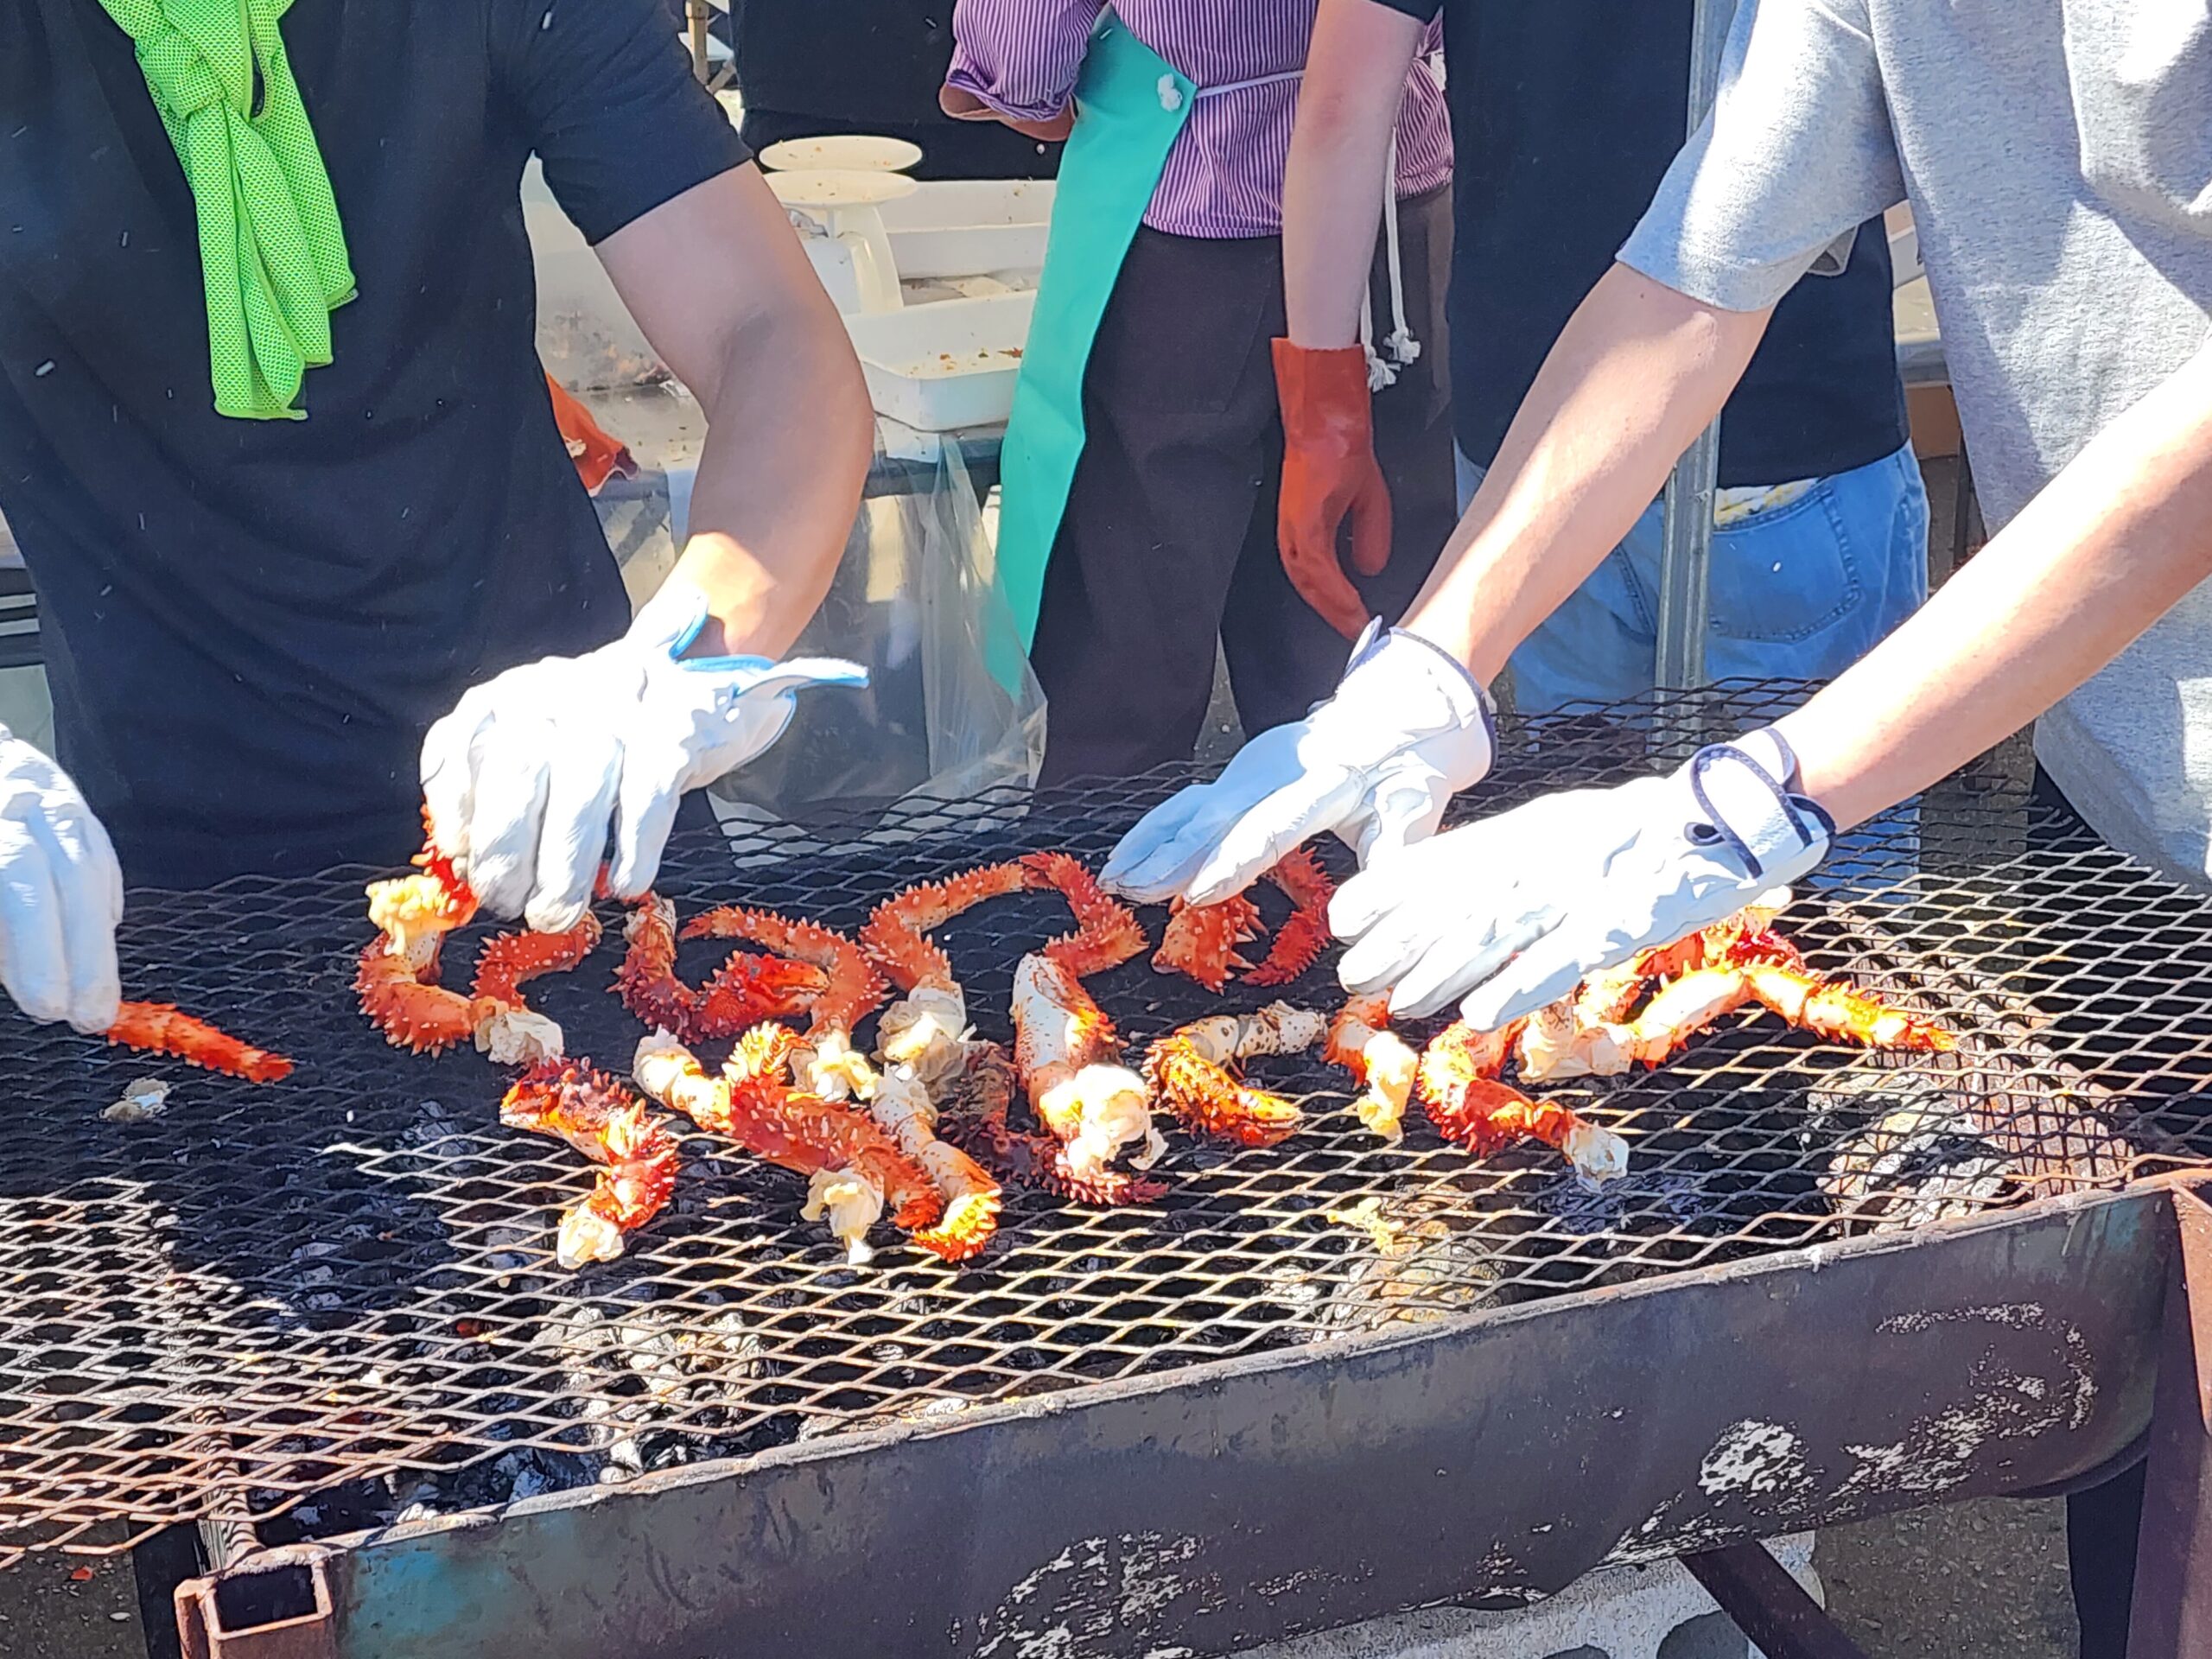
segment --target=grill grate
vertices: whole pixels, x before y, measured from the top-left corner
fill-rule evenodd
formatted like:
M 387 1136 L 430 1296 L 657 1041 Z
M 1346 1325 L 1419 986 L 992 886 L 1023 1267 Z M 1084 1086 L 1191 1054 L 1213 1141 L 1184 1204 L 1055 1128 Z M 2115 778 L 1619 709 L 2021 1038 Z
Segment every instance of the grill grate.
M 897 1247 L 856 1271 L 821 1230 L 796 1221 L 804 1184 L 692 1134 L 675 1202 L 618 1262 L 570 1276 L 551 1267 L 552 1224 L 591 1176 L 567 1148 L 497 1125 L 501 1077 L 473 1053 L 424 1061 L 387 1048 L 358 1017 L 350 991 L 365 873 L 134 899 L 124 938 L 125 982 L 300 1059 L 288 1084 L 262 1090 L 5 1019 L 0 1065 L 12 1135 L 0 1186 L 0 1553 L 119 1548 L 162 1523 L 214 1515 L 281 1517 L 272 1536 L 423 1504 L 458 1508 L 1033 1394 L 1133 1376 L 1992 1208 L 2212 1154 L 2212 1125 L 2196 1103 L 2212 1074 L 2212 902 L 2107 850 L 2064 810 L 1986 772 L 1966 775 L 1856 836 L 1784 920 L 1814 959 L 1970 1032 L 1959 1053 L 1897 1060 L 1822 1048 L 1767 1016 L 1739 1015 L 1659 1072 L 1552 1090 L 1631 1139 L 1633 1173 L 1593 1193 L 1539 1147 L 1474 1162 L 1413 1117 L 1402 1147 L 1380 1148 L 1351 1117 L 1345 1078 L 1315 1062 L 1262 1061 L 1257 1075 L 1308 1102 L 1309 1128 L 1274 1151 L 1233 1151 L 1174 1136 L 1171 1195 L 1156 1205 L 1103 1214 L 1011 1193 L 999 1245 L 959 1272 Z M 849 927 L 901 885 L 1036 847 L 1064 848 L 1096 864 L 1135 816 L 1181 780 L 1165 774 L 1033 802 L 1014 794 L 904 809 L 843 841 L 755 832 L 677 843 L 662 884 L 683 910 L 738 898 Z M 1559 785 L 1634 776 L 1697 740 L 1777 716 L 1802 688 L 1742 684 L 1675 704 L 1515 723 L 1484 807 Z M 1001 1039 L 1014 963 L 1065 916 L 1055 897 L 1000 899 L 944 930 L 982 1029 Z M 606 990 L 619 944 L 613 937 L 579 974 L 532 987 L 578 1052 L 623 1070 L 639 1031 Z M 1261 993 L 1216 999 L 1139 961 L 1091 982 L 1134 1042 Z M 175 1080 L 167 1116 L 130 1128 L 99 1118 L 132 1078 Z M 1288 995 L 1332 1007 L 1332 956 Z M 462 983 L 481 929 L 449 951 L 448 983 Z M 683 962 L 695 979 L 723 948 L 700 944 Z M 1347 1220 L 1369 1198 L 1389 1237 Z

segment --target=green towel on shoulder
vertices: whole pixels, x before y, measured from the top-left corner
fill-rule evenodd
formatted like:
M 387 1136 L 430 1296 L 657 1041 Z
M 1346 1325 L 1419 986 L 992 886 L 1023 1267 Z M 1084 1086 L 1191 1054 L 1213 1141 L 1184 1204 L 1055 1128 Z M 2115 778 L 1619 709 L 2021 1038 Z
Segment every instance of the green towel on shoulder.
M 212 380 L 217 412 L 240 418 L 304 418 L 296 405 L 306 369 L 331 361 L 330 313 L 354 296 L 354 282 L 332 190 L 277 26 L 292 0 L 101 0 L 106 10 L 129 35 L 195 200 L 208 315 Z

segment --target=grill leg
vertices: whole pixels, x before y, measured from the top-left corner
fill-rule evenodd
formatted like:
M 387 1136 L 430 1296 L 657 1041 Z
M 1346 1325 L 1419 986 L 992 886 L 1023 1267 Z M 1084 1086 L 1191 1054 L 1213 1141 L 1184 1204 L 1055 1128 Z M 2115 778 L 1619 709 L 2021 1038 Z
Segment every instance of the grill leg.
M 1747 1637 L 1771 1659 L 1867 1659 L 1864 1654 L 1785 1569 L 1761 1545 L 1753 1542 L 1684 1556 L 1681 1561 Z
M 2179 1242 L 2170 1275 L 2151 1433 L 2127 1654 L 2131 1659 L 2171 1659 L 2172 1656 L 2212 1653 L 2212 1207 L 2195 1192 L 2177 1187 L 2174 1195 Z
M 164 1529 L 137 1545 L 130 1553 L 137 1583 L 141 1625 L 149 1659 L 182 1659 L 174 1606 L 176 1586 L 207 1571 L 199 1528 L 187 1523 Z

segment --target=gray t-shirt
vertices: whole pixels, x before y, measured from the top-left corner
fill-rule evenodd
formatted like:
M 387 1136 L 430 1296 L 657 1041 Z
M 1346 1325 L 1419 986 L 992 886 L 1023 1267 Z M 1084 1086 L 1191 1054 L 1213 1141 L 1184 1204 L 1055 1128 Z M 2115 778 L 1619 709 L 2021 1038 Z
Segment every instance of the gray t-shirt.
M 1714 116 L 1679 156 L 1620 258 L 1676 290 L 1733 310 L 1766 308 L 1876 213 L 1910 200 L 1977 486 L 1992 526 L 2006 522 L 2104 426 L 2205 346 L 2212 325 L 2212 11 L 2194 0 L 1741 0 Z M 2207 583 L 2038 726 L 2037 754 L 2075 804 L 2116 844 L 2200 882 L 2212 875 L 2212 589 Z

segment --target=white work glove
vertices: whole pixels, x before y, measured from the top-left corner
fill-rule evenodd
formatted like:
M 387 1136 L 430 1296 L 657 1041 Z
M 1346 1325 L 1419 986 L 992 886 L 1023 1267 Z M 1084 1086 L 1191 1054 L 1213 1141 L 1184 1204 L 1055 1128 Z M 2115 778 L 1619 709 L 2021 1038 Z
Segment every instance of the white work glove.
M 454 860 L 482 905 L 496 916 L 523 914 L 532 929 L 565 931 L 581 921 L 612 839 L 607 887 L 613 897 L 635 898 L 652 884 L 681 798 L 762 753 L 780 736 L 794 713 L 794 692 L 810 684 L 866 685 L 866 670 L 846 661 L 804 658 L 778 664 L 754 657 L 683 658 L 709 617 L 706 596 L 685 578 L 671 577 L 620 640 L 579 658 L 550 658 L 511 670 L 465 694 L 453 712 L 430 728 L 422 752 L 423 785 L 435 843 Z
M 1436 837 L 1346 882 L 1331 903 L 1331 928 L 1350 944 L 1338 968 L 1343 983 L 1355 994 L 1390 991 L 1392 1012 L 1420 1017 L 1459 998 L 1462 1016 L 1480 1030 L 1492 1030 L 1568 995 L 1585 976 L 1720 920 L 1811 869 L 1826 855 L 1835 830 L 1818 804 L 1789 791 L 1796 762 L 1776 732 L 1764 729 L 1700 750 L 1675 773 L 1613 787 L 1559 793 Z
M 1480 781 L 1491 765 L 1495 746 L 1494 716 L 1486 694 L 1459 661 L 1417 635 L 1371 624 L 1355 648 L 1338 690 L 1302 720 L 1267 731 L 1246 744 L 1216 781 L 1186 788 L 1145 817 L 1119 843 L 1101 874 L 1105 885 L 1141 903 L 1179 897 L 1201 906 L 1232 896 L 1316 833 L 1333 830 L 1369 864 L 1434 832 L 1452 794 Z
M 115 934 L 124 907 L 120 868 L 107 835 L 70 779 L 51 760 L 0 726 L 0 984 L 26 1015 L 40 1024 L 65 1020 L 87 1035 L 105 1032 L 117 1020 L 121 999 Z

